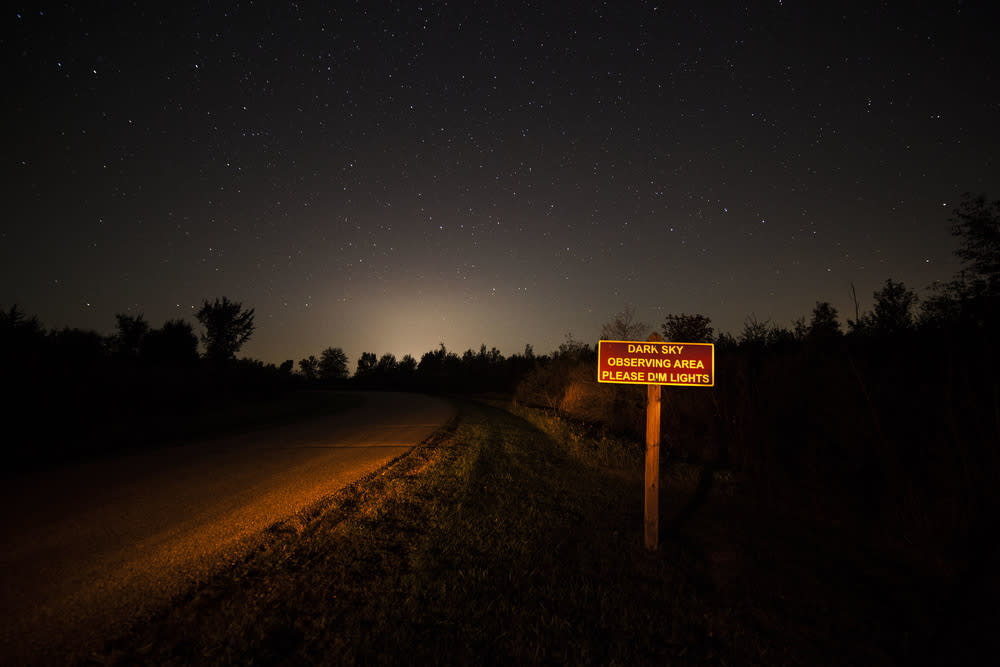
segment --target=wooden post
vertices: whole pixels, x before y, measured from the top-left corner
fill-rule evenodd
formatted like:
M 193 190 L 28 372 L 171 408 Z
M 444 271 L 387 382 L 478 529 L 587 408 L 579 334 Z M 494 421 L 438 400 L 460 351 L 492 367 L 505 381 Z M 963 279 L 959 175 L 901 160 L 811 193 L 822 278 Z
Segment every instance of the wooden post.
M 646 441 L 645 474 L 644 529 L 645 547 L 649 550 L 658 550 L 659 504 L 659 496 L 658 492 L 659 482 L 661 391 L 660 385 L 648 384 L 647 390 Z M 663 339 L 654 332 L 647 340 L 653 342 L 659 342 Z

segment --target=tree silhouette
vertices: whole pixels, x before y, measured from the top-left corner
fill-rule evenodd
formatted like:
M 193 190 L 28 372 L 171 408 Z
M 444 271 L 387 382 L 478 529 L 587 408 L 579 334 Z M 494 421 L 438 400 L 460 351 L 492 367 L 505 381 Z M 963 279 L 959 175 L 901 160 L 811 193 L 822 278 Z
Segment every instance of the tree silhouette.
M 384 378 L 392 376 L 398 369 L 399 364 L 394 354 L 390 353 L 386 353 L 380 357 L 376 365 L 375 369 L 378 375 Z
M 588 359 L 592 356 L 593 352 L 589 345 L 576 339 L 571 332 L 567 332 L 563 342 L 559 344 L 557 351 L 553 353 L 553 358 L 576 361 Z
M 345 379 L 348 375 L 348 363 L 347 356 L 341 348 L 337 347 L 328 347 L 322 351 L 317 369 L 319 378 L 329 381 Z
M 319 360 L 314 355 L 310 355 L 309 357 L 301 359 L 299 363 L 300 372 L 303 374 L 307 381 L 313 381 L 318 378 L 319 370 Z
M 833 340 L 837 338 L 841 335 L 841 330 L 838 318 L 838 311 L 828 302 L 817 302 L 813 310 L 811 318 L 806 335 L 807 339 L 816 342 L 821 342 Z
M 44 339 L 45 333 L 36 315 L 29 318 L 15 304 L 7 311 L 0 310 L 0 341 L 7 352 L 16 352 L 26 341 L 40 341 Z
M 225 363 L 235 358 L 237 352 L 249 339 L 255 330 L 253 309 L 243 311 L 241 303 L 229 301 L 225 296 L 210 303 L 207 299 L 195 316 L 205 329 L 201 339 L 206 347 L 206 358 L 217 363 Z
M 602 325 L 601 340 L 645 340 L 649 334 L 649 329 L 646 324 L 638 320 L 634 307 L 630 305 L 625 307 L 623 311 L 616 313 L 612 320 Z
M 377 358 L 376 353 L 366 352 L 361 355 L 358 361 L 356 370 L 355 377 L 362 378 L 371 375 L 377 364 Z
M 150 330 L 149 325 L 141 313 L 135 316 L 120 313 L 115 315 L 117 322 L 116 333 L 112 336 L 111 343 L 115 355 L 122 358 L 134 359 L 138 357 L 143 340 Z
M 37 373 L 37 364 L 47 357 L 47 340 L 45 331 L 36 316 L 28 317 L 14 304 L 8 311 L 0 310 L 0 366 L 3 370 L 0 374 L 0 380 L 9 380 L 16 375 Z
M 770 320 L 766 319 L 762 321 L 758 319 L 753 312 L 745 318 L 744 327 L 738 338 L 739 344 L 744 347 L 757 348 L 762 348 L 766 346 L 771 342 L 772 332 L 774 328 Z
M 140 357 L 144 360 L 151 363 L 181 367 L 192 366 L 197 362 L 198 356 L 197 348 L 198 340 L 190 323 L 180 319 L 166 321 L 161 328 L 148 331 L 142 338 L 140 345 Z
M 431 377 L 440 373 L 448 353 L 444 343 L 440 343 L 439 349 L 426 352 L 421 356 L 417 369 L 420 374 L 425 377 Z
M 411 377 L 416 372 L 417 366 L 417 361 L 411 354 L 405 354 L 398 364 L 398 372 L 404 377 Z
M 714 330 L 711 324 L 711 319 L 703 315 L 697 314 L 692 315 L 684 314 L 676 315 L 668 313 L 662 326 L 662 333 L 666 341 L 712 343 Z
M 966 193 L 960 206 L 955 210 L 951 219 L 951 233 L 961 239 L 961 246 L 954 252 L 962 261 L 964 265 L 962 279 L 966 289 L 995 298 L 1000 294 L 1000 200 L 989 202 L 983 194 L 975 197 Z
M 49 337 L 53 350 L 56 364 L 62 366 L 95 366 L 104 362 L 107 356 L 107 349 L 104 337 L 94 331 L 77 328 L 64 327 L 60 330 L 50 332 Z
M 914 309 L 918 299 L 917 295 L 902 283 L 894 281 L 890 278 L 886 280 L 885 287 L 873 293 L 875 301 L 874 311 L 865 319 L 873 334 L 880 337 L 891 337 L 912 330 L 915 322 Z
M 422 355 L 417 367 L 417 379 L 427 390 L 436 391 L 444 390 L 452 384 L 461 368 L 461 361 L 455 353 L 448 352 L 444 343 L 440 343 L 438 349 L 426 352 Z

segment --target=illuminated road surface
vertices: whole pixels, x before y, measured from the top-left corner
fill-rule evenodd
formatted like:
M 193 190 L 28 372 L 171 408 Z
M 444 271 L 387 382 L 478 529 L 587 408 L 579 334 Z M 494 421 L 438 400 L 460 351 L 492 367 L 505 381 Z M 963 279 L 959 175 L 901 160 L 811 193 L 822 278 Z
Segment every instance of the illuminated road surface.
M 163 449 L 9 481 L 0 492 L 0 664 L 39 660 L 56 663 L 63 650 L 97 645 L 132 619 L 151 611 L 190 584 L 240 557 L 263 530 L 307 507 L 387 463 L 426 438 L 451 418 L 455 410 L 445 401 L 414 394 L 366 393 L 364 405 L 338 414 L 234 437 Z

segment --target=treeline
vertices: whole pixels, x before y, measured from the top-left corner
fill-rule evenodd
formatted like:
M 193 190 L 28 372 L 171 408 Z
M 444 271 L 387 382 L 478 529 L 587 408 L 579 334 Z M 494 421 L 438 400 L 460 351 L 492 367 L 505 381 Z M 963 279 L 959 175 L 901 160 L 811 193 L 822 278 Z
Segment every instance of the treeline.
M 524 353 L 506 357 L 495 347 L 488 350 L 484 344 L 476 351 L 469 349 L 460 355 L 448 350 L 443 343 L 438 348 L 424 353 L 418 361 L 409 353 L 398 360 L 391 352 L 379 356 L 371 352 L 362 353 L 352 375 L 348 370 L 348 359 L 341 348 L 326 348 L 318 359 L 313 356 L 300 360 L 298 375 L 307 386 L 428 392 L 439 393 L 472 392 L 476 393 L 501 392 L 511 393 L 530 370 L 549 361 L 549 356 L 536 356 L 531 345 L 526 345 Z
M 0 363 L 3 369 L 2 384 L 7 398 L 2 408 L 6 423 L 19 425 L 22 435 L 5 439 L 4 450 L 11 471 L 20 465 L 59 460 L 125 447 L 132 447 L 183 437 L 206 421 L 205 417 L 247 402 L 271 400 L 282 395 L 294 386 L 291 360 L 281 367 L 235 356 L 254 331 L 254 311 L 224 297 L 203 303 L 196 316 L 202 330 L 199 338 L 192 324 L 180 319 L 169 320 L 153 328 L 142 315 L 117 314 L 114 332 L 107 336 L 80 328 L 45 329 L 36 316 L 29 316 L 16 306 L 0 311 Z M 199 341 L 205 350 L 199 354 Z
M 293 364 L 290 360 L 278 366 L 246 358 L 237 359 L 237 353 L 255 331 L 254 311 L 224 297 L 211 301 L 205 300 L 195 317 L 203 328 L 199 338 L 192 324 L 181 319 L 170 319 L 156 329 L 141 315 L 117 314 L 113 334 L 104 336 L 95 331 L 67 327 L 46 331 L 36 316 L 28 316 L 16 304 L 0 313 L 0 348 L 7 387 L 24 393 L 36 388 L 58 393 L 61 387 L 75 388 L 84 382 L 96 389 L 119 389 L 128 394 L 128 384 L 141 381 L 145 389 L 152 389 L 174 378 L 184 380 L 186 393 L 198 393 L 193 381 L 205 382 L 213 395 L 218 395 L 220 389 L 240 394 L 266 396 L 280 390 L 291 377 Z M 199 341 L 204 345 L 204 352 L 199 354 Z

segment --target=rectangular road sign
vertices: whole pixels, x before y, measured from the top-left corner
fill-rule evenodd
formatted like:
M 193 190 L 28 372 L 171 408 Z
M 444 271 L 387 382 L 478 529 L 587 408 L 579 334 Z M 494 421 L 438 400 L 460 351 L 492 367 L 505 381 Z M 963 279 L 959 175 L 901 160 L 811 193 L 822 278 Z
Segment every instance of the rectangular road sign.
M 598 381 L 606 383 L 643 384 L 714 387 L 714 345 L 707 343 L 692 343 L 637 341 L 609 341 L 603 340 L 598 342 Z

